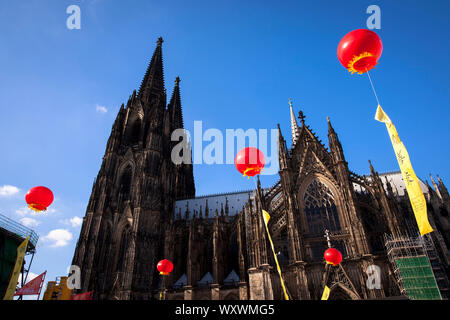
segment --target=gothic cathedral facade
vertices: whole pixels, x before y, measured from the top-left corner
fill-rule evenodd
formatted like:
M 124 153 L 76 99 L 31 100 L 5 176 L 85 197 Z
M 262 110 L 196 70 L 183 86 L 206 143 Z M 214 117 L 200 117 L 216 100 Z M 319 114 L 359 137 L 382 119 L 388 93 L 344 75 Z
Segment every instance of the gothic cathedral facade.
M 262 188 L 258 179 L 257 190 L 196 198 L 192 164 L 173 164 L 170 153 L 176 142 L 171 142 L 171 132 L 183 127 L 180 91 L 180 78 L 176 78 L 173 93 L 168 104 L 164 84 L 162 50 L 162 38 L 160 38 L 139 90 L 133 92 L 126 105 L 122 105 L 112 128 L 101 167 L 93 186 L 72 263 L 81 267 L 82 292 L 93 291 L 95 299 L 156 299 L 161 294 L 164 299 L 283 299 L 282 290 L 261 213 L 263 209 L 271 214 L 269 226 L 289 297 L 293 299 L 320 299 L 329 270 L 323 260 L 323 253 L 327 246 L 326 232 L 330 234 L 329 239 L 344 255 L 341 280 L 333 284 L 330 299 L 379 299 L 400 295 L 385 252 L 383 240 L 385 234 L 396 236 L 416 236 L 418 232 L 406 191 L 402 189 L 400 173 L 380 174 L 369 164 L 371 175 L 362 176 L 350 171 L 339 139 L 328 117 L 329 151 L 305 122 L 305 117 L 301 111 L 299 126 L 291 106 L 292 145 L 289 149 L 279 127 L 278 152 L 280 169 L 278 182 L 270 188 Z M 429 210 L 429 219 L 434 229 L 431 238 L 439 258 L 434 269 L 443 297 L 448 297 L 450 229 L 450 196 L 440 177 L 438 186 L 433 179 L 433 187 L 422 183 Z M 381 285 L 372 289 L 367 286 L 368 268 L 372 264 L 381 268 Z M 174 271 L 162 280 L 156 269 L 157 262 L 165 258 L 174 262 Z

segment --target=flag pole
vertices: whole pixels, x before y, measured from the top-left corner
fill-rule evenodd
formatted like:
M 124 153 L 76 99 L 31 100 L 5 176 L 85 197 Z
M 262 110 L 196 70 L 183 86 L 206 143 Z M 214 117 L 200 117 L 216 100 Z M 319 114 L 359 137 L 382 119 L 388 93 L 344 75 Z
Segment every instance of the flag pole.
M 41 283 L 37 297 L 37 300 L 39 300 L 40 295 L 44 282 L 47 270 L 44 272 L 44 273 Z

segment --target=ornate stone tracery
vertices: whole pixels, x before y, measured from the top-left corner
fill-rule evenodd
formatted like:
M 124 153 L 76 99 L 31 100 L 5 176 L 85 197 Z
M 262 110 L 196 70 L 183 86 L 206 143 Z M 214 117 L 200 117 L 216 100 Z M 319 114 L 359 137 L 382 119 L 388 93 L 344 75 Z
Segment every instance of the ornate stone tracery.
M 323 235 L 325 230 L 327 229 L 333 232 L 340 232 L 341 228 L 337 211 L 334 199 L 330 189 L 326 187 L 326 185 L 315 179 L 307 188 L 303 197 L 306 217 L 307 217 L 309 233 L 317 235 Z

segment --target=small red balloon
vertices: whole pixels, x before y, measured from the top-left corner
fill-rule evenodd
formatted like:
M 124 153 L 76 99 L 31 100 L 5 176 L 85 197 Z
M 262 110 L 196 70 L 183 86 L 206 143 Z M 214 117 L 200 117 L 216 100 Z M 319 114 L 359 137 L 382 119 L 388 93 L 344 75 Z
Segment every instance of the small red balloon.
M 26 194 L 25 199 L 30 209 L 40 212 L 46 210 L 48 206 L 50 206 L 54 199 L 52 191 L 48 188 L 42 186 L 38 186 L 30 189 Z
M 342 261 L 342 255 L 340 251 L 334 248 L 330 248 L 325 251 L 324 256 L 325 261 L 329 264 L 333 264 L 331 265 L 336 266 Z
M 381 55 L 383 48 L 382 41 L 376 33 L 367 29 L 358 29 L 350 32 L 343 37 L 338 46 L 337 51 L 337 55 L 339 60 L 344 67 L 348 69 L 352 74 L 356 72 L 360 74 L 367 72 L 375 67 Z
M 263 153 L 259 149 L 252 147 L 248 147 L 239 151 L 235 158 L 235 165 L 237 170 L 244 176 L 254 176 L 260 173 L 264 167 L 265 163 L 265 158 Z
M 160 273 L 160 275 L 169 275 L 170 273 L 173 269 L 173 263 L 170 261 L 166 259 L 162 259 L 164 260 L 159 261 L 157 265 L 157 269 Z

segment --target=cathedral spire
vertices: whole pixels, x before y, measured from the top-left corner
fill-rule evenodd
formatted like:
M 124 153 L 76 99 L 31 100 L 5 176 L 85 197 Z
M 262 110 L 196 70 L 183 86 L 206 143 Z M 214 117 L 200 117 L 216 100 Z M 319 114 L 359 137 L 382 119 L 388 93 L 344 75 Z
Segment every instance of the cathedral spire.
M 179 82 L 180 84 L 181 79 L 177 76 L 175 80 L 175 85 L 171 99 L 168 107 L 169 111 L 171 125 L 172 129 L 176 129 L 185 127 L 184 126 L 183 122 L 182 111 L 180 93 Z
M 229 210 L 228 199 L 226 196 L 225 201 L 226 199 L 225 206 L 225 214 L 227 218 L 229 215 Z
M 326 120 L 327 118 L 328 130 L 328 134 L 330 134 L 335 133 L 334 129 L 331 124 L 330 119 L 327 115 Z
M 437 173 L 437 177 L 439 182 L 439 189 L 441 192 L 441 194 L 448 194 L 448 191 L 446 187 L 438 174 Z
M 148 100 L 150 93 L 158 93 L 164 95 L 165 90 L 164 85 L 163 63 L 162 54 L 162 45 L 163 41 L 162 37 L 158 37 L 157 46 L 154 52 L 151 60 L 141 84 L 138 94 L 138 96 L 142 101 Z
M 389 196 L 392 198 L 394 198 L 395 195 L 391 184 L 387 177 L 388 176 L 385 176 L 385 180 L 386 188 L 387 191 Z
M 441 199 L 442 201 L 442 196 L 439 188 L 438 187 L 438 186 L 435 181 L 432 175 L 431 174 L 429 175 L 433 185 L 434 189 L 437 194 L 440 200 Z
M 280 169 L 284 169 L 287 168 L 287 152 L 286 143 L 283 137 L 281 131 L 280 126 L 281 125 L 277 124 L 278 130 L 278 149 L 279 163 Z
M 291 121 L 292 139 L 292 143 L 295 144 L 298 137 L 298 126 L 293 109 L 291 98 L 289 98 L 290 113 Z
M 328 127 L 328 133 L 329 147 L 334 156 L 332 157 L 337 161 L 345 161 L 345 157 L 344 155 L 342 146 L 336 132 L 335 131 L 328 116 L 325 118 L 327 119 Z
M 306 117 L 302 111 L 300 109 L 299 113 L 299 117 L 298 118 L 300 119 L 302 127 L 306 126 L 305 125 L 305 119 Z
M 280 124 L 278 123 L 277 122 L 278 134 L 278 138 L 279 142 L 284 142 L 284 139 L 280 128 Z M 281 147 L 280 145 L 279 147 Z
M 369 161 L 368 159 L 371 174 L 375 179 L 378 175 L 373 166 L 370 159 Z

